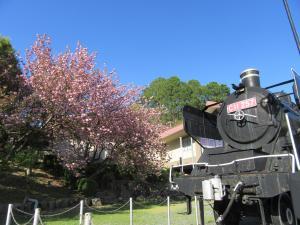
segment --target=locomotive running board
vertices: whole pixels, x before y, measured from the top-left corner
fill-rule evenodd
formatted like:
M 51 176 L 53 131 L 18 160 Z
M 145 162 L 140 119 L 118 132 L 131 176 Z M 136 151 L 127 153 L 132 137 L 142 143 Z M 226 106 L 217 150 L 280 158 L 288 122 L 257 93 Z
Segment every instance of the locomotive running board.
M 204 167 L 219 167 L 228 166 L 236 163 L 237 162 L 246 161 L 254 159 L 267 158 L 289 157 L 291 157 L 292 167 L 292 173 L 295 173 L 296 169 L 295 160 L 295 156 L 292 154 L 288 153 L 286 154 L 267 155 L 265 155 L 257 156 L 245 158 L 237 159 L 226 163 L 218 164 L 210 164 L 205 162 L 201 163 L 184 164 L 175 166 L 171 166 L 169 172 L 169 181 L 172 185 L 175 184 L 172 177 L 172 173 L 173 169 L 178 168 L 182 168 L 182 171 L 184 171 L 184 167 L 189 167 L 193 166 L 193 167 L 197 166 Z

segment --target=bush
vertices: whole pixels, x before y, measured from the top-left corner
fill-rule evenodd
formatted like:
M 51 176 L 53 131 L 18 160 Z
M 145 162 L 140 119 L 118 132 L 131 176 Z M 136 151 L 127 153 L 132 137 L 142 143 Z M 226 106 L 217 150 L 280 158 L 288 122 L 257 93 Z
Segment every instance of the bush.
M 168 183 L 169 175 L 169 169 L 165 168 L 161 169 L 159 174 L 150 174 L 146 177 L 146 181 L 152 184 L 164 183 L 162 184 Z
M 78 190 L 86 196 L 92 196 L 96 194 L 98 187 L 98 185 L 96 181 L 92 179 L 87 178 L 83 178 L 79 180 L 78 185 Z
M 28 168 L 32 168 L 37 165 L 39 158 L 40 160 L 40 156 L 38 151 L 34 149 L 27 149 L 27 151 L 24 151 L 16 153 L 13 159 L 14 162 L 21 166 L 23 166 Z

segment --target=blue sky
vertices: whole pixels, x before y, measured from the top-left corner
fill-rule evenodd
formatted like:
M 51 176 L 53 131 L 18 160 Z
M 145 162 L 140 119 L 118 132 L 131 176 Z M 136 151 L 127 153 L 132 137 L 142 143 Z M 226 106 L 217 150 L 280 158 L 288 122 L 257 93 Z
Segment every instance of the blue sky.
M 46 33 L 51 36 L 55 52 L 62 52 L 67 45 L 74 48 L 78 40 L 92 51 L 98 52 L 97 62 L 100 67 L 105 63 L 110 69 L 115 68 L 121 81 L 125 83 L 133 83 L 139 85 L 146 85 L 159 76 L 168 77 L 177 74 L 182 80 L 197 79 L 203 84 L 214 80 L 225 84 L 238 83 L 239 79 L 239 73 L 247 67 L 255 67 L 261 70 L 262 84 L 266 85 L 285 80 L 290 78 L 290 67 L 300 71 L 300 60 L 283 6 L 282 0 L 167 0 L 88 0 L 84 1 L 74 0 L 28 0 L 24 1 L 10 0 L 0 0 L 0 34 L 10 37 L 14 47 L 23 54 L 25 49 L 30 47 L 38 33 Z M 300 21 L 300 0 L 289 0 L 290 5 L 295 21 Z M 300 22 L 296 24 L 300 33 Z

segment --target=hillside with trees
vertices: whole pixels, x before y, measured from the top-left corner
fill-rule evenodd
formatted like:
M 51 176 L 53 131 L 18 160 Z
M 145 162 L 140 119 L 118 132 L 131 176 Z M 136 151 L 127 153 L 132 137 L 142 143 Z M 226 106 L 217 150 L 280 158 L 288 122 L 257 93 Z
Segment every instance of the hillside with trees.
M 213 82 L 203 85 L 194 79 L 183 83 L 178 77 L 164 78 L 156 78 L 147 89 L 120 84 L 115 74 L 95 66 L 96 55 L 78 43 L 74 52 L 68 49 L 59 54 L 53 54 L 50 38 L 46 35 L 38 36 L 32 47 L 28 50 L 21 66 L 15 51 L 7 38 L 0 37 L 0 171 L 3 178 L 0 183 L 0 192 L 6 196 L 6 201 L 15 196 L 19 199 L 29 196 L 39 197 L 37 186 L 42 190 L 60 190 L 64 193 L 73 194 L 64 188 L 65 186 L 86 195 L 93 195 L 99 188 L 105 190 L 112 190 L 117 193 L 121 193 L 124 188 L 139 193 L 158 187 L 158 183 L 165 184 L 168 175 L 161 170 L 165 160 L 166 152 L 164 144 L 160 141 L 160 133 L 166 128 L 165 124 L 174 124 L 181 120 L 181 109 L 186 104 L 201 108 L 205 105 L 206 100 L 220 101 L 228 94 L 229 89 L 224 85 Z M 9 191 L 14 190 L 21 186 L 24 188 L 15 195 Z M 5 185 L 8 180 L 14 181 L 9 184 Z
M 55 177 L 63 177 L 66 185 L 86 193 L 87 187 L 94 194 L 98 186 L 109 188 L 115 184 L 112 180 L 119 176 L 131 179 L 138 175 L 139 179 L 143 180 L 160 173 L 166 154 L 164 145 L 159 137 L 160 133 L 164 128 L 159 122 L 160 113 L 159 109 L 146 107 L 138 101 L 142 91 L 140 87 L 124 85 L 119 82 L 115 74 L 96 68 L 95 63 L 96 55 L 78 43 L 74 52 L 68 49 L 59 54 L 53 54 L 50 37 L 43 35 L 39 37 L 28 51 L 21 67 L 15 52 L 7 38 L 0 38 L 0 125 L 0 171 L 5 181 L 10 179 L 10 172 L 17 171 L 18 177 L 23 169 L 25 177 L 21 176 L 19 180 L 24 180 L 25 183 L 0 185 L 0 192 L 20 186 L 26 187 L 23 193 L 31 197 L 33 188 L 25 184 L 33 180 L 37 169 L 46 170 Z

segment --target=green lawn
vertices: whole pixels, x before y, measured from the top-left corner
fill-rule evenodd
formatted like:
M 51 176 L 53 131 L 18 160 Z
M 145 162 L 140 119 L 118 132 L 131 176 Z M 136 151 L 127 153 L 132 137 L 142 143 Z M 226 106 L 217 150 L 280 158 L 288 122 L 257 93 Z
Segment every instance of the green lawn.
M 140 203 L 135 205 L 133 215 L 133 225 L 167 225 L 167 208 L 166 204 L 159 206 L 152 204 L 144 204 Z M 93 220 L 93 225 L 129 225 L 129 207 L 128 204 L 125 208 L 120 211 L 113 213 L 101 213 L 93 212 L 92 216 Z M 194 203 L 193 206 L 193 211 L 191 215 L 186 215 L 186 204 L 183 202 L 173 202 L 171 205 L 171 225 L 195 225 L 196 221 L 194 209 Z M 78 225 L 78 215 L 75 216 L 78 210 L 72 212 L 73 216 L 69 215 L 68 217 L 52 218 L 43 218 L 44 224 L 47 225 Z M 209 206 L 206 206 L 206 212 L 205 216 L 208 224 L 212 225 L 214 224 L 212 211 L 211 211 Z M 115 205 L 111 205 L 101 208 L 101 210 L 111 210 L 119 207 Z

